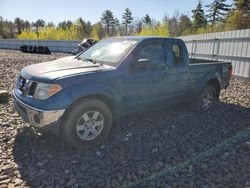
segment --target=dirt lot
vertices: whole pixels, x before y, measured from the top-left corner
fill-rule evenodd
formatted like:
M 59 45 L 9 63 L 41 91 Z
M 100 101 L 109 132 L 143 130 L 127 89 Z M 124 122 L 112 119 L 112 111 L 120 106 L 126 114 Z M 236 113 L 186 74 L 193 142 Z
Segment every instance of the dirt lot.
M 101 146 L 95 149 L 84 151 L 77 151 L 69 147 L 63 147 L 59 138 L 47 133 L 40 134 L 23 122 L 14 110 L 12 98 L 7 104 L 0 104 L 0 187 L 112 187 L 222 187 L 250 187 L 250 81 L 245 81 L 238 79 L 232 79 L 229 88 L 221 93 L 220 101 L 212 111 L 202 114 L 193 113 L 187 106 L 180 105 L 165 109 L 131 116 L 122 119 L 120 131 L 114 130 L 108 140 Z M 51 60 L 64 56 L 68 54 L 56 54 L 48 55 L 26 54 L 17 51 L 5 50 L 0 50 L 0 89 L 12 90 L 15 82 L 15 75 L 26 65 Z

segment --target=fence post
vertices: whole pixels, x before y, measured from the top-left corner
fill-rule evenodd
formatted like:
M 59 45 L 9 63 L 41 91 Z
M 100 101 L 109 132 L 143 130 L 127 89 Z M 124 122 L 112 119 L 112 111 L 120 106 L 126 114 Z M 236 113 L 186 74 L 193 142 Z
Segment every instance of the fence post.
M 245 57 L 247 57 L 247 54 L 249 46 L 250 40 L 250 36 L 249 39 L 247 43 L 246 50 Z M 248 73 L 248 77 L 250 80 L 250 69 L 249 67 Z M 245 59 L 244 64 L 244 66 L 246 62 L 250 64 L 250 62 L 247 62 Z M 250 33 L 250 32 L 249 31 L 249 33 Z M 245 66 L 244 67 L 245 69 Z
M 196 49 L 196 42 L 193 38 L 192 46 L 192 50 L 191 55 L 192 53 L 191 57 L 195 59 Z M 194 47 L 193 48 L 193 46 L 194 46 Z
M 213 46 L 212 53 L 212 60 L 216 60 L 217 61 L 218 60 L 219 48 L 220 43 L 218 38 L 214 38 Z
M 220 51 L 220 39 L 217 38 L 216 41 L 217 39 L 217 45 L 216 56 L 216 60 L 217 62 L 219 57 Z

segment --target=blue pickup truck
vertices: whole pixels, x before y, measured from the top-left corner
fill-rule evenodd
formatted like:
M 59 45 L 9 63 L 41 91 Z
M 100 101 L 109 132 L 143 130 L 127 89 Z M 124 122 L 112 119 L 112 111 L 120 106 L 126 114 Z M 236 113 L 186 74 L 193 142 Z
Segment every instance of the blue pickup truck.
M 120 117 L 127 114 L 160 108 L 162 108 L 170 104 L 181 102 L 189 102 L 194 110 L 201 112 L 206 111 L 210 109 L 219 97 L 221 89 L 227 88 L 232 72 L 232 65 L 229 63 L 219 62 L 201 59 L 189 59 L 187 49 L 184 42 L 180 39 L 156 37 L 117 37 L 103 40 L 97 43 L 84 52 L 77 55 L 61 58 L 53 61 L 31 65 L 22 69 L 18 78 L 13 94 L 16 109 L 22 118 L 33 126 L 41 129 L 52 128 L 56 130 L 65 141 L 74 147 L 82 149 L 92 147 L 102 142 L 108 135 L 112 126 L 118 123 Z

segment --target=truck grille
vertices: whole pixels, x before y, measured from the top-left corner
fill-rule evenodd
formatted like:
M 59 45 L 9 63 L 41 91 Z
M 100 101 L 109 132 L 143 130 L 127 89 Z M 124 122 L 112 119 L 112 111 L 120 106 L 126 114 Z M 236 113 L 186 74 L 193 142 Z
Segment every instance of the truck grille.
M 31 96 L 31 98 L 34 94 L 37 83 L 29 80 L 26 78 L 20 75 L 17 80 L 17 84 L 16 86 L 18 91 L 24 96 Z

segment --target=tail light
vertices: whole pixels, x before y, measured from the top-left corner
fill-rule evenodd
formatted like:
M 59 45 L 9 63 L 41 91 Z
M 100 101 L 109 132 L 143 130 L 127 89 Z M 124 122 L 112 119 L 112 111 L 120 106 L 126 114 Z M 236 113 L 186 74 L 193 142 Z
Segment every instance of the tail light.
M 233 70 L 232 66 L 229 66 L 228 68 L 228 72 L 230 78 L 232 76 L 232 72 Z

